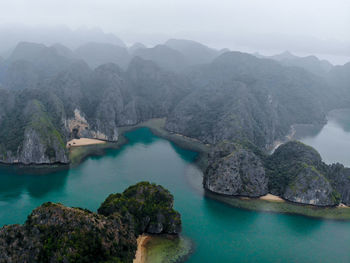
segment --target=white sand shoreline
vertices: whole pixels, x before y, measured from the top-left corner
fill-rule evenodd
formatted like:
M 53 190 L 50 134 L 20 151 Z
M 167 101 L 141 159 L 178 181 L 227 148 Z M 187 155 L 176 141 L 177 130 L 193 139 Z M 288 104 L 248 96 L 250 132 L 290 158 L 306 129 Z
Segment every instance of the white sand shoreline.
M 286 201 L 281 198 L 281 197 L 274 195 L 270 194 L 266 194 L 268 195 L 262 196 L 258 199 L 270 201 L 280 202 L 284 202 Z
M 85 138 L 81 138 L 79 139 L 74 139 L 67 142 L 66 147 L 68 148 L 72 147 L 83 146 L 97 144 L 103 144 L 107 142 L 101 140 L 95 139 Z
M 146 263 L 146 246 L 149 241 L 150 241 L 151 237 L 151 236 L 143 234 L 137 238 L 137 249 L 133 263 Z

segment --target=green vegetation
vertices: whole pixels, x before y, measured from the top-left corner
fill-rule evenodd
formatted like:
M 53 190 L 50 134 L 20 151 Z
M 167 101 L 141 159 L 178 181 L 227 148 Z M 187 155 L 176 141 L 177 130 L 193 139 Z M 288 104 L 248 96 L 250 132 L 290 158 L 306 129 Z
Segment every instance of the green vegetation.
M 57 141 L 59 146 L 65 150 L 65 144 L 64 140 L 62 136 L 54 126 L 51 118 L 45 108 L 41 102 L 37 100 L 32 100 L 31 105 L 30 120 L 27 127 L 33 128 L 37 133 L 39 133 L 44 145 L 50 145 Z
M 54 257 L 58 250 L 60 255 L 59 254 L 58 262 L 64 262 L 63 259 L 65 259 L 69 262 L 75 262 L 79 263 L 90 262 L 99 262 L 107 260 L 109 256 L 108 252 L 103 250 L 100 237 L 96 236 L 94 232 L 89 231 L 85 232 L 79 229 L 72 232 L 69 236 L 59 234 L 65 231 L 58 228 L 50 227 L 46 230 L 42 240 L 43 244 L 43 248 L 39 256 L 39 262 L 49 262 L 52 257 Z M 73 247 L 74 253 L 71 252 Z
M 1 118 L 0 143 L 1 153 L 3 154 L 2 158 L 6 158 L 5 153 L 8 151 L 12 152 L 12 156 L 16 157 L 19 151 L 23 150 L 22 149 L 26 131 L 31 137 L 33 132 L 38 136 L 40 141 L 44 146 L 48 146 L 45 153 L 52 159 L 55 160 L 57 147 L 62 151 L 65 151 L 65 140 L 62 134 L 61 127 L 61 115 L 63 111 L 62 105 L 59 105 L 58 100 L 55 96 L 42 91 L 34 90 L 25 90 L 13 95 L 13 99 L 8 99 L 9 101 L 13 101 L 12 107 L 4 108 L 3 118 Z
M 111 194 L 98 209 L 99 213 L 95 213 L 86 209 L 65 207 L 65 205 L 47 202 L 32 211 L 24 225 L 11 225 L 0 228 L 0 240 L 6 241 L 0 244 L 0 255 L 12 262 L 74 262 L 81 263 L 100 262 L 129 263 L 133 262 L 137 246 L 136 237 L 145 233 L 166 234 L 154 239 L 150 244 L 150 256 L 154 257 L 153 253 L 162 250 L 162 256 L 168 256 L 176 260 L 190 253 L 190 243 L 177 235 L 181 230 L 181 223 L 180 214 L 173 209 L 173 197 L 168 190 L 159 185 L 151 184 L 147 182 L 141 182 L 128 188 L 121 194 Z
M 269 176 L 269 190 L 275 194 L 282 195 L 285 191 L 288 186 L 293 183 L 298 174 L 299 174 L 304 170 L 308 168 L 315 170 L 321 174 L 325 172 L 325 166 L 322 162 L 321 158 L 318 152 L 311 147 L 297 141 L 293 141 L 285 144 L 281 146 L 275 151 L 273 155 L 265 159 L 265 164 L 268 176 Z
M 141 182 L 132 186 L 131 186 L 121 194 L 118 193 L 109 195 L 107 199 L 103 202 L 98 210 L 99 213 L 103 215 L 108 216 L 118 213 L 128 220 L 132 217 L 137 235 L 141 234 L 145 232 L 158 234 L 163 233 L 175 234 L 181 232 L 181 221 L 180 214 L 173 209 L 173 197 L 168 190 L 164 189 L 161 185 L 151 184 L 148 182 Z

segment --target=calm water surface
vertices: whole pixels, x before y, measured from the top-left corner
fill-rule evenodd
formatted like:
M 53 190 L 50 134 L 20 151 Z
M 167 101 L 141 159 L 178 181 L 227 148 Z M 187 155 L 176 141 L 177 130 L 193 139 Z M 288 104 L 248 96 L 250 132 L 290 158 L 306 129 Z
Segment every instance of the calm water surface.
M 305 143 L 313 147 L 318 150 L 322 157 L 325 162 L 329 164 L 339 162 L 343 164 L 348 167 L 350 167 L 350 109 L 345 109 L 341 110 L 335 110 L 330 112 L 327 117 L 328 121 L 327 123 L 321 130 L 315 131 L 311 128 L 301 127 L 297 128 L 297 132 L 304 134 L 298 138 Z
M 193 163 L 196 153 L 178 148 L 169 142 L 152 135 L 148 129 L 142 128 L 127 134 L 130 142 L 121 149 L 108 151 L 105 156 L 89 158 L 79 166 L 71 170 L 43 175 L 16 174 L 13 169 L 0 169 L 0 225 L 18 223 L 23 223 L 31 210 L 46 201 L 60 202 L 69 206 L 81 206 L 95 211 L 108 194 L 123 191 L 127 186 L 143 180 L 154 182 L 161 184 L 168 188 L 175 196 L 175 207 L 182 214 L 183 226 L 183 234 L 193 240 L 195 244 L 195 251 L 188 261 L 192 263 L 215 262 L 344 262 L 350 263 L 350 222 L 340 222 L 324 220 L 318 220 L 297 216 L 256 212 L 237 209 L 204 197 L 201 186 L 201 172 Z

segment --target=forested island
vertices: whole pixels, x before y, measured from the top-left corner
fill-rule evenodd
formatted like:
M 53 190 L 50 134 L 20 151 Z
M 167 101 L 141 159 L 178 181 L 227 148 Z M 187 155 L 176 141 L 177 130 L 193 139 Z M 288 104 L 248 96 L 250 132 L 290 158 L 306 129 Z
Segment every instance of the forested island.
M 0 229 L 0 262 L 120 262 L 145 262 L 143 261 L 134 261 L 137 249 L 137 238 L 144 234 L 169 235 L 176 239 L 181 231 L 181 216 L 173 207 L 173 197 L 168 190 L 159 185 L 151 184 L 147 182 L 141 182 L 135 185 L 131 186 L 122 193 L 112 194 L 102 203 L 97 213 L 81 208 L 72 208 L 59 204 L 48 202 L 33 210 L 23 225 L 7 225 Z

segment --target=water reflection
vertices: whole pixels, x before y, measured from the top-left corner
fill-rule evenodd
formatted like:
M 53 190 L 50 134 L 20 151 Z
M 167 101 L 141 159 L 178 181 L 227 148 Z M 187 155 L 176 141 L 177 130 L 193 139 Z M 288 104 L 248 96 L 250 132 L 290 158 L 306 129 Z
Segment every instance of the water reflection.
M 227 223 L 239 225 L 242 229 L 247 227 L 251 225 L 256 221 L 259 216 L 258 212 L 240 209 L 210 198 L 208 197 L 203 198 L 205 213 L 211 217 L 207 220 L 213 220 L 219 222 L 224 225 L 227 225 Z
M 321 155 L 323 160 L 328 164 L 333 163 L 340 162 L 346 166 L 350 166 L 350 110 L 337 110 L 329 113 L 328 117 L 328 121 L 326 125 L 321 129 L 321 131 L 315 134 L 309 131 L 311 130 L 305 127 L 307 126 L 296 126 L 297 134 L 303 135 L 299 139 L 303 142 L 315 148 Z
M 52 191 L 62 191 L 66 184 L 67 178 L 69 171 L 62 171 L 48 174 L 44 175 L 22 174 L 15 172 L 11 173 L 11 169 L 4 168 L 0 168 L 0 178 L 1 182 L 0 187 L 0 192 L 1 200 L 8 200 L 17 198 L 24 192 L 28 192 L 29 195 L 36 198 L 40 198 L 43 197 Z
M 282 215 L 285 219 L 280 221 L 282 221 L 286 224 L 288 228 L 299 235 L 307 236 L 316 231 L 317 231 L 322 228 L 322 224 L 323 225 L 325 221 L 324 220 L 309 218 L 304 216 L 296 215 Z

